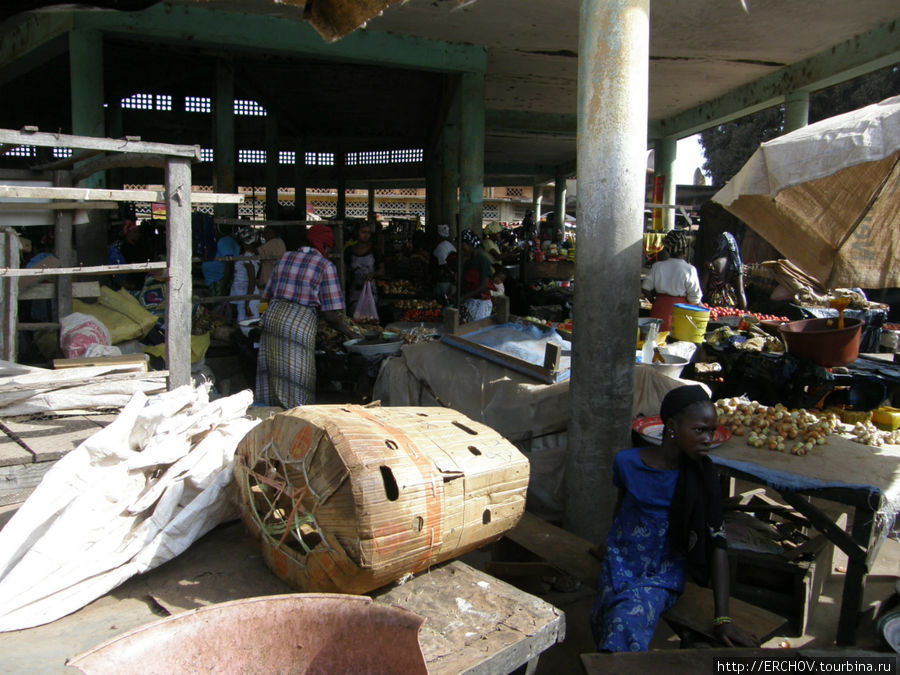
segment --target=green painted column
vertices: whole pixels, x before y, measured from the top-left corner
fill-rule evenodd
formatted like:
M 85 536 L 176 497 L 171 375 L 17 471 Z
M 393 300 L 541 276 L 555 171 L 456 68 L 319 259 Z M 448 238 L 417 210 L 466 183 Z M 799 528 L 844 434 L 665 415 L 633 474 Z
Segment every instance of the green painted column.
M 278 135 L 278 124 L 277 117 L 270 109 L 266 115 L 265 130 L 266 156 L 265 186 L 266 190 L 265 209 L 266 220 L 279 220 L 278 191 L 279 182 L 278 180 L 279 158 Z
M 460 149 L 459 165 L 460 171 L 459 218 L 461 230 L 470 229 L 480 235 L 482 228 L 483 210 L 484 164 L 485 111 L 484 96 L 484 73 L 464 73 L 461 78 Z
M 107 135 L 105 122 L 104 95 L 103 41 L 102 34 L 95 30 L 71 30 L 69 34 L 69 49 L 72 134 L 82 136 L 103 137 Z M 74 225 L 76 248 L 75 254 L 76 262 L 88 265 L 105 264 L 107 237 L 106 229 L 107 214 L 101 211 L 93 210 L 88 212 L 89 222 Z M 97 172 L 79 182 L 79 187 L 96 188 L 106 188 L 106 172 Z M 111 105 L 119 106 L 118 100 Z
M 295 204 L 295 218 L 299 220 L 305 220 L 307 207 L 306 184 L 305 143 L 303 139 L 296 139 L 294 146 L 295 153 L 294 176 Z
M 656 176 L 664 176 L 664 182 L 662 204 L 674 204 L 676 196 L 676 186 L 674 173 L 677 153 L 677 139 L 673 137 L 667 137 L 656 140 L 654 165 Z M 675 209 L 663 209 L 663 228 L 665 232 L 674 228 L 675 220 Z
M 345 220 L 346 216 L 346 183 L 344 167 L 345 167 L 345 151 L 339 150 L 335 155 L 337 182 L 336 215 L 337 220 Z
M 611 524 L 617 494 L 612 484 L 613 459 L 618 451 L 630 446 L 634 376 L 635 338 L 637 325 L 646 173 L 649 43 L 649 0 L 581 0 L 579 16 L 578 57 L 577 207 L 578 223 L 574 307 L 575 330 L 573 336 L 564 521 L 565 528 L 597 544 L 602 543 Z
M 440 145 L 440 151 L 443 157 L 441 180 L 441 215 L 440 222 L 448 224 L 451 230 L 452 239 L 455 240 L 459 213 L 459 182 L 460 134 L 460 110 L 461 106 L 459 92 L 451 102 L 446 122 L 442 131 Z
M 554 199 L 555 203 L 554 212 L 554 227 L 565 234 L 565 226 L 566 204 L 567 195 L 566 178 L 562 173 L 557 172 L 555 176 L 554 187 Z
M 785 134 L 808 125 L 809 103 L 809 93 L 806 91 L 794 91 L 785 97 L 784 132 Z
M 236 178 L 236 161 L 234 107 L 234 73 L 229 64 L 220 60 L 216 63 L 215 76 L 215 86 L 212 103 L 213 110 L 214 166 L 214 191 L 222 193 L 233 193 L 237 191 Z M 237 205 L 225 204 L 216 204 L 213 211 L 217 217 L 232 218 L 237 217 Z
M 370 183 L 367 187 L 367 218 L 373 217 L 376 212 L 375 197 L 375 189 Z
M 430 236 L 435 236 L 436 226 L 441 222 L 442 196 L 440 187 L 443 168 L 443 157 L 439 152 L 431 151 L 425 154 L 426 170 L 426 229 Z

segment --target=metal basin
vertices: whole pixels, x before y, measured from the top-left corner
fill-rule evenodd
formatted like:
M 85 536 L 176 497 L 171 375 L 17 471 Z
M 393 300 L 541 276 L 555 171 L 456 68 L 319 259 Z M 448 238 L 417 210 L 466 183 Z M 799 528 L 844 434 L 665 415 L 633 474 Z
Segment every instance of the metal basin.
M 426 673 L 427 669 L 418 641 L 418 632 L 425 618 L 404 609 L 375 604 L 369 597 L 337 594 L 290 594 L 245 599 L 201 608 L 155 622 L 120 635 L 70 660 L 67 664 L 90 674 L 111 674 L 232 673 Z

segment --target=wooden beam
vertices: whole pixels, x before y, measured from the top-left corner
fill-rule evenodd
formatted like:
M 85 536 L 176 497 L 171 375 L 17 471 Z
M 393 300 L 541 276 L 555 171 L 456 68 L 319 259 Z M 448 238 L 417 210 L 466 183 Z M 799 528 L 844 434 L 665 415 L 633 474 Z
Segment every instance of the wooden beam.
M 56 285 L 53 281 L 44 283 L 39 283 L 24 290 L 20 290 L 19 295 L 19 300 L 39 300 L 52 299 L 56 298 Z M 72 297 L 87 297 L 94 298 L 99 297 L 100 293 L 99 281 L 91 281 L 87 282 L 72 282 Z
M 95 200 L 107 201 L 112 200 L 124 201 L 157 202 L 165 201 L 165 191 L 138 189 L 102 189 L 27 186 L 6 186 L 0 185 L 0 198 L 34 199 Z M 244 195 L 204 192 L 193 192 L 190 199 L 195 203 L 230 204 L 238 204 L 244 201 Z
M 0 129 L 0 144 L 32 145 L 43 147 L 75 148 L 110 152 L 151 153 L 168 156 L 189 158 L 195 161 L 200 161 L 200 145 L 177 145 L 162 143 L 142 141 L 132 141 L 127 139 L 93 138 L 28 130 L 24 131 L 18 131 L 6 129 Z
M 87 202 L 81 201 L 55 201 L 53 202 L 0 202 L 0 211 L 35 211 L 58 210 L 114 210 L 118 208 L 118 203 L 110 201 Z
M 487 50 L 481 46 L 448 43 L 421 38 L 358 30 L 333 43 L 326 43 L 313 28 L 302 20 L 302 11 L 283 4 L 281 11 L 286 18 L 247 13 L 217 11 L 179 5 L 156 5 L 141 12 L 79 12 L 73 18 L 76 27 L 94 28 L 110 34 L 123 35 L 130 39 L 163 40 L 198 46 L 211 46 L 217 49 L 251 49 L 261 52 L 288 54 L 292 56 L 440 72 L 484 72 L 487 67 Z
M 156 269 L 166 269 L 169 265 L 165 262 L 147 262 L 116 265 L 109 265 L 74 267 L 42 268 L 34 268 L 0 267 L 0 278 L 7 277 L 24 277 L 47 276 L 66 275 L 70 274 L 81 275 L 93 274 L 100 275 L 106 275 L 123 273 L 135 271 L 148 271 Z
M 797 91 L 816 91 L 900 62 L 900 20 L 895 20 L 825 50 L 809 58 L 771 73 L 751 83 L 671 117 L 650 122 L 648 136 L 653 139 L 671 136 L 682 138 L 698 132 L 782 103 L 787 95 Z

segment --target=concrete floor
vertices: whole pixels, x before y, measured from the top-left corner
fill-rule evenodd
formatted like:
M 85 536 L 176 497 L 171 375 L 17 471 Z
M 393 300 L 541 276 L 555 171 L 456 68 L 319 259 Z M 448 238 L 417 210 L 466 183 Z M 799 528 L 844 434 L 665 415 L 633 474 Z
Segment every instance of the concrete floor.
M 256 542 L 247 535 L 240 523 L 234 522 L 220 527 L 208 534 L 181 556 L 157 569 L 135 578 L 75 613 L 46 625 L 25 630 L 0 634 L 0 673 L 19 674 L 75 672 L 64 665 L 66 660 L 120 633 L 168 615 L 219 602 L 253 596 L 290 592 L 289 588 L 271 573 L 262 561 Z M 544 653 L 539 664 L 538 673 L 582 672 L 579 654 L 594 651 L 587 620 L 593 596 L 592 590 L 584 587 L 574 592 L 547 591 L 539 596 L 566 612 L 566 640 Z M 839 598 L 843 577 L 833 566 L 810 628 L 803 637 L 775 637 L 765 645 L 775 647 L 784 641 L 794 647 L 807 646 L 828 647 L 836 630 Z M 866 588 L 866 606 L 873 608 L 891 596 L 900 566 L 900 542 L 888 539 L 882 549 Z M 863 620 L 858 633 L 857 649 L 887 651 L 877 635 L 872 620 Z M 652 649 L 677 649 L 677 640 L 662 624 L 651 644 Z M 489 558 L 483 549 L 463 557 L 471 566 L 480 567 Z M 843 563 L 837 558 L 833 564 L 839 568 Z

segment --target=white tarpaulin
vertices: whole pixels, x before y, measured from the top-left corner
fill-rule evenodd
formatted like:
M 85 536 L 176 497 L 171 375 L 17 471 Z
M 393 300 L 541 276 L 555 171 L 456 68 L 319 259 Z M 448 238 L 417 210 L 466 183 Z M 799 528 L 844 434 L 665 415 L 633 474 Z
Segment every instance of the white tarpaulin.
M 237 444 L 258 421 L 243 416 L 253 399 L 250 391 L 209 402 L 208 387 L 184 387 L 150 397 L 137 392 L 115 420 L 58 461 L 0 534 L 0 631 L 16 630 L 46 623 L 77 610 L 137 574 L 145 572 L 180 554 L 194 541 L 220 523 L 239 516 L 231 494 L 233 457 Z
M 740 171 L 712 198 L 752 228 L 806 273 L 822 281 L 827 288 L 846 287 L 883 288 L 900 286 L 900 265 L 895 264 L 900 254 L 900 96 L 798 129 L 761 145 Z

